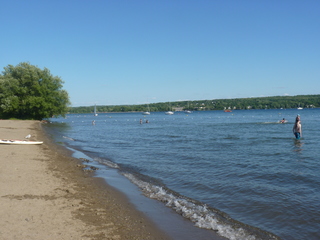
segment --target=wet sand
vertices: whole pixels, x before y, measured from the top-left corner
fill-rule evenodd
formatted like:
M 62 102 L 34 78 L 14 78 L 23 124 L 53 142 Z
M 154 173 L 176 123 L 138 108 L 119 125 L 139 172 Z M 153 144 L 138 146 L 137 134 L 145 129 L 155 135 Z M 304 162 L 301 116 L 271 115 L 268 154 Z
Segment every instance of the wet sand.
M 157 228 L 153 222 L 135 208 L 122 193 L 109 186 L 101 179 L 92 177 L 92 173 L 83 171 L 80 160 L 72 157 L 70 152 L 63 147 L 55 144 L 41 130 L 41 123 L 37 121 L 0 120 L 0 139 L 24 139 L 28 134 L 32 135 L 31 140 L 45 141 L 42 145 L 10 145 L 0 144 L 1 151 L 0 162 L 0 239 L 31 239 L 35 240 L 50 239 L 150 239 L 171 239 Z

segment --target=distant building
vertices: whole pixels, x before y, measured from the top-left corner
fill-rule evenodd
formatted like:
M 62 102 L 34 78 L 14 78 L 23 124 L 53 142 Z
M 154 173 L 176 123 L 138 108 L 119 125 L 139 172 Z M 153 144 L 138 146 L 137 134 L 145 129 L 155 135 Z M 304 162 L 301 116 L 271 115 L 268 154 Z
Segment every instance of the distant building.
M 173 107 L 173 109 L 172 107 L 173 111 L 183 111 L 183 107 Z

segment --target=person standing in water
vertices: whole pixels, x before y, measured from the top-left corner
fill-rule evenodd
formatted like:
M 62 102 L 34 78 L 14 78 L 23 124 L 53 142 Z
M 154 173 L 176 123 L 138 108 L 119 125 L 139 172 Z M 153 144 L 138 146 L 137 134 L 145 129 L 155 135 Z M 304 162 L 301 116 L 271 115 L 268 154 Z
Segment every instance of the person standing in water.
M 296 139 L 300 139 L 301 136 L 302 138 L 302 128 L 300 119 L 300 115 L 297 115 L 294 126 L 293 127 L 293 134 L 295 135 Z

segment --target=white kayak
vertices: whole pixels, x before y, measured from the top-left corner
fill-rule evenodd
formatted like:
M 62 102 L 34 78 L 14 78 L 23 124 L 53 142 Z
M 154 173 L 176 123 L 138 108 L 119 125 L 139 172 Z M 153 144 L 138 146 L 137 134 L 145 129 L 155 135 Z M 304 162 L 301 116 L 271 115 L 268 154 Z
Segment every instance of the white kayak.
M 0 139 L 0 144 L 8 144 L 23 145 L 39 144 L 41 144 L 44 142 L 40 141 L 36 141 L 20 140 L 12 140 Z

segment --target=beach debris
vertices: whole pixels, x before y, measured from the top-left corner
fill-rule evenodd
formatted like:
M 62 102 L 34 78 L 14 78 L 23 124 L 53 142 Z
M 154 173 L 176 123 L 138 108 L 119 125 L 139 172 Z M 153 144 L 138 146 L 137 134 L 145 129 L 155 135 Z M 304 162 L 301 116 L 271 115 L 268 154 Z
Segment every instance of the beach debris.
M 82 168 L 87 168 L 88 166 L 89 165 L 78 164 L 77 167 Z
M 99 169 L 99 168 L 93 166 L 89 166 L 84 164 L 78 164 L 77 167 L 79 168 L 83 168 L 81 169 L 85 172 L 93 172 Z

